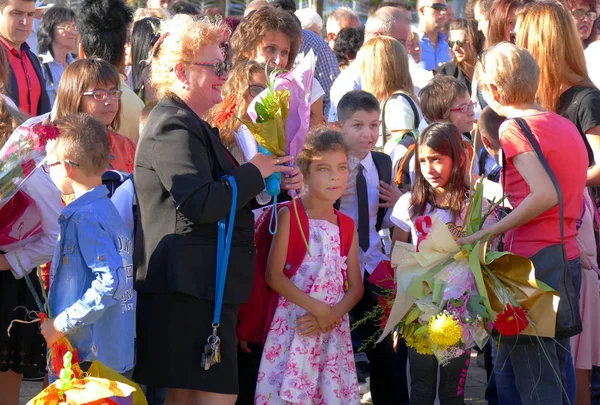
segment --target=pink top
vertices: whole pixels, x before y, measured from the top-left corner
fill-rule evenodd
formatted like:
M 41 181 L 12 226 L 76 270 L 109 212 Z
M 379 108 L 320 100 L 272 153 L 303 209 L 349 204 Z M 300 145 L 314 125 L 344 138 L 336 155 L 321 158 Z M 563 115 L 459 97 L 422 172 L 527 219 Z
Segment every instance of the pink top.
M 576 221 L 581 217 L 583 206 L 583 195 L 586 181 L 588 161 L 586 148 L 576 127 L 568 120 L 552 112 L 544 112 L 522 118 L 529 124 L 533 136 L 538 140 L 542 151 L 556 177 L 561 188 L 564 202 L 564 233 L 567 256 L 569 260 L 579 257 L 580 253 L 575 238 L 577 234 Z M 560 232 L 559 209 L 557 205 L 524 225 L 507 232 L 505 236 L 505 249 L 521 256 L 530 257 L 543 248 L 560 242 Z M 513 164 L 513 157 L 522 153 L 534 151 L 514 120 L 506 120 L 500 128 L 500 142 L 506 157 L 506 170 L 505 193 L 510 194 L 509 200 L 513 208 L 517 208 L 530 192 L 530 188 Z

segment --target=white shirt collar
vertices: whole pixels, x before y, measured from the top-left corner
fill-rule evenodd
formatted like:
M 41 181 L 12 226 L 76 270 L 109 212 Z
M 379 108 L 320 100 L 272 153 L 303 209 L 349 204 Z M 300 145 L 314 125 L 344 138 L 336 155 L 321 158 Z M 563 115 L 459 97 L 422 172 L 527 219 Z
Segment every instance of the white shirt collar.
M 374 162 L 371 151 L 367 155 L 360 163 L 363 167 L 366 172 L 369 172 L 374 166 Z

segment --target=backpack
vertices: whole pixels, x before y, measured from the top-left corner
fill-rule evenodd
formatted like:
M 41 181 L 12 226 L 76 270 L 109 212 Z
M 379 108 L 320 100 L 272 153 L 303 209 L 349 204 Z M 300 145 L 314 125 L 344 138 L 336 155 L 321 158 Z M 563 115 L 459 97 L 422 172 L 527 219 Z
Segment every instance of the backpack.
M 102 174 L 102 184 L 106 186 L 109 192 L 108 196 L 114 203 L 121 217 L 129 228 L 132 224 L 132 234 L 135 236 L 139 216 L 135 196 L 132 199 L 131 204 L 127 202 L 127 207 L 131 205 L 131 217 L 127 218 L 130 212 L 122 212 L 123 206 L 120 204 L 115 203 L 113 197 L 117 189 L 124 184 L 129 181 L 134 185 L 133 174 L 127 174 L 114 170 L 108 170 Z M 133 224 L 129 223 L 132 219 Z
M 273 207 L 269 207 L 261 215 L 255 224 L 255 243 L 256 251 L 253 289 L 248 300 L 240 306 L 236 331 L 237 339 L 263 346 L 266 339 L 278 303 L 279 295 L 268 287 L 265 280 L 266 268 L 273 237 L 269 231 L 269 221 Z M 302 264 L 307 252 L 306 247 L 302 240 L 300 229 L 291 200 L 277 205 L 277 210 L 287 206 L 291 213 L 289 241 L 284 274 L 289 278 L 293 277 Z M 348 256 L 355 232 L 353 219 L 336 210 L 340 233 L 341 255 Z M 296 199 L 300 223 L 305 236 L 308 240 L 310 234 L 309 229 L 309 221 L 300 199 Z
M 412 110 L 414 117 L 413 131 L 417 131 L 420 124 L 420 118 L 417 107 L 413 99 L 408 95 L 402 92 L 398 92 L 389 96 L 384 103 L 382 109 L 382 120 L 381 120 L 383 143 L 383 149 L 387 141 L 388 131 L 385 122 L 385 111 L 387 103 L 390 99 L 395 99 L 399 96 L 405 99 L 409 104 Z M 413 137 L 414 140 L 414 134 Z

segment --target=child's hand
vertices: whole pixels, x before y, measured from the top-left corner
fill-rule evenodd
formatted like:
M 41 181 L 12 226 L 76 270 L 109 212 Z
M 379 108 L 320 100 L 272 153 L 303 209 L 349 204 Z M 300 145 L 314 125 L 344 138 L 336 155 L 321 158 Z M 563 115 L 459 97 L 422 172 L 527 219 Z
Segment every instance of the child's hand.
M 329 305 L 325 303 L 321 303 L 317 311 L 313 314 L 318 322 L 319 328 L 322 331 L 326 331 L 331 329 L 328 329 L 338 321 L 338 320 L 334 313 L 332 309 Z
M 313 314 L 307 313 L 307 314 L 299 318 L 295 322 L 297 326 L 295 328 L 299 335 L 304 336 L 309 336 L 321 331 L 317 319 Z
M 383 181 L 380 181 L 380 185 L 378 186 L 379 194 L 379 198 L 385 202 L 379 204 L 379 207 L 386 208 L 393 208 L 400 197 L 403 193 L 398 187 L 390 185 Z
M 52 345 L 66 335 L 56 328 L 54 324 L 54 319 L 49 319 L 40 325 L 41 332 L 45 339 L 48 347 L 52 347 Z

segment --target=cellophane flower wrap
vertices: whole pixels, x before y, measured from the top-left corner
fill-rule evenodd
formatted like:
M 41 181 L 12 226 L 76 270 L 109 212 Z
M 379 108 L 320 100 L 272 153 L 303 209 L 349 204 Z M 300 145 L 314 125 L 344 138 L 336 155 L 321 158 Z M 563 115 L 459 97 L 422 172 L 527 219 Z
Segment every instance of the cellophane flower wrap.
M 493 327 L 503 336 L 512 336 L 522 334 L 540 337 L 554 337 L 555 327 L 555 304 L 558 294 L 543 283 L 536 282 L 534 267 L 529 259 L 506 252 L 495 252 L 488 248 L 490 244 L 487 237 L 471 245 L 459 246 L 447 226 L 435 215 L 427 220 L 431 225 L 425 237 L 420 239 L 418 250 L 411 244 L 396 242 L 391 259 L 395 271 L 396 285 L 392 307 L 379 340 L 395 329 L 405 338 L 407 345 L 422 354 L 433 354 L 442 366 L 476 346 L 482 348 L 489 336 Z M 499 204 L 493 202 L 483 213 L 483 184 L 477 183 L 466 211 L 463 229 L 466 235 L 471 235 L 480 230 Z
M 21 190 L 26 181 L 44 161 L 46 156 L 45 146 L 48 141 L 57 138 L 58 130 L 46 120 L 47 115 L 28 120 L 14 131 L 0 150 L 0 216 L 3 220 L 0 230 L 0 246 L 7 249 L 35 236 L 42 232 L 41 216 L 36 203 L 30 196 Z

